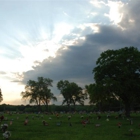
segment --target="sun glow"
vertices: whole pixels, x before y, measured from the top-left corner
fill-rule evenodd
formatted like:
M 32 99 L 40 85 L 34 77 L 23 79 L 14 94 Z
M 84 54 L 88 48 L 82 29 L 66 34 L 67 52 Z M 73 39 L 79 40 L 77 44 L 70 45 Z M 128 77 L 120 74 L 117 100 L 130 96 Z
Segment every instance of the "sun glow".
M 2 87 L 0 87 L 2 90 L 4 102 L 5 102 L 9 103 L 7 102 L 8 100 L 11 101 L 17 99 L 20 101 L 21 101 L 21 96 L 20 95 L 21 91 L 25 90 L 24 89 L 24 85 L 20 85 L 17 83 L 6 80 L 8 79 L 1 78 L 0 81 L 0 86 Z M 14 94 L 17 93 L 19 94 Z
M 66 23 L 63 23 L 63 22 L 55 25 L 57 26 L 55 28 L 53 41 L 55 42 L 59 42 L 62 38 L 63 36 L 69 34 L 70 32 L 73 28 L 72 26 Z
M 63 36 L 69 33 L 72 28 L 73 27 L 66 23 L 58 23 L 60 24 L 56 24 L 55 28 L 52 34 L 53 34 L 51 38 L 48 37 L 50 36 L 45 30 L 45 28 L 41 28 L 40 30 L 40 34 L 42 39 L 39 39 L 42 41 L 37 41 L 33 42 L 27 41 L 30 42 L 25 45 L 24 44 L 20 44 L 20 46 L 19 50 L 22 56 L 23 57 L 18 59 L 14 62 L 15 66 L 15 70 L 21 71 L 25 71 L 29 70 L 33 68 L 33 66 L 39 65 L 44 59 L 48 59 L 50 57 L 56 57 L 56 54 L 58 50 L 61 46 L 60 42 Z M 39 63 L 36 63 L 37 62 Z M 16 68 L 17 67 L 19 68 Z
M 22 80 L 23 76 L 22 73 L 29 70 L 34 69 L 35 66 L 40 65 L 43 60 L 45 59 L 49 59 L 49 57 L 56 57 L 58 49 L 62 47 L 62 43 L 60 43 L 61 40 L 64 35 L 69 34 L 69 33 L 72 28 L 69 24 L 63 23 L 59 24 L 56 24 L 55 29 L 52 34 L 52 36 L 53 37 L 49 38 L 50 35 L 46 32 L 45 28 L 43 29 L 42 27 L 40 30 L 39 39 L 31 40 L 30 39 L 30 38 L 23 33 L 23 35 L 21 32 L 21 37 L 22 37 L 21 41 L 17 42 L 19 55 L 20 53 L 20 57 L 16 57 L 13 59 L 7 58 L 6 60 L 1 54 L 0 58 L 1 66 L 0 84 L 2 91 L 4 94 L 4 102 L 10 103 L 16 99 L 18 99 L 19 100 L 15 102 L 21 102 L 21 98 L 20 94 L 24 89 L 25 85 L 21 85 L 20 87 L 17 82 L 21 80 Z M 0 53 L 3 54 L 7 54 L 6 51 L 7 50 L 1 50 Z M 24 44 L 22 40 L 25 35 L 26 39 L 24 37 Z M 17 40 L 20 40 L 19 35 Z M 18 95 L 17 97 L 17 93 L 19 93 Z M 17 88 L 18 85 L 18 89 Z
M 110 19 L 110 20 L 114 22 L 114 24 L 116 24 L 120 22 L 123 16 L 122 12 L 121 14 L 119 10 L 122 6 L 123 7 L 124 4 L 121 2 L 120 1 L 118 2 L 109 1 L 108 4 L 108 5 L 110 8 L 109 14 L 105 14 L 106 17 L 107 15 Z
M 39 28 L 39 34 L 37 38 L 38 39 L 33 40 L 28 36 L 25 35 L 28 33 L 24 32 L 18 32 L 18 33 L 22 34 L 18 36 L 17 40 L 18 52 L 17 57 L 13 58 L 15 59 L 7 58 L 3 57 L 3 55 L 0 56 L 1 67 L 1 71 L 5 72 L 7 74 L 1 74 L 0 77 L 3 78 L 9 79 L 12 81 L 20 81 L 22 77 L 22 73 L 33 69 L 37 66 L 40 65 L 43 60 L 48 59 L 51 57 L 56 57 L 58 49 L 59 49 L 64 46 L 61 40 L 63 36 L 69 34 L 72 28 L 72 26 L 66 23 L 62 22 L 63 23 L 56 24 L 53 31 L 49 34 L 47 31 L 45 27 L 43 27 L 43 26 Z M 7 50 L 5 49 L 0 51 L 0 54 L 7 54 Z M 10 39 L 14 41 L 15 41 L 14 37 Z M 20 38 L 21 36 L 21 40 L 20 42 Z M 17 76 L 17 74 L 19 75 L 21 76 Z M 51 36 L 50 34 L 52 34 L 52 36 Z M 22 41 L 23 39 L 24 41 L 24 42 Z

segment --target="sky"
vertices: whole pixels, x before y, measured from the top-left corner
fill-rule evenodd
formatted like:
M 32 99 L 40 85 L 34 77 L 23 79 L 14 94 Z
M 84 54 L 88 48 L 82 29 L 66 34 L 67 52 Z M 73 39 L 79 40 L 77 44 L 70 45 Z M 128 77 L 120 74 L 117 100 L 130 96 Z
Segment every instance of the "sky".
M 120 48 L 133 46 L 140 49 L 140 14 L 140 0 L 0 0 L 0 77 L 0 86 L 3 96 L 3 100 L 1 104 L 5 103 L 14 105 L 27 104 L 29 102 L 22 100 L 21 93 L 25 88 L 28 80 L 37 80 L 37 77 L 49 78 L 53 80 L 53 86 L 51 89 L 52 93 L 57 97 L 58 101 L 53 103 L 57 105 L 62 103 L 63 98 L 56 86 L 60 80 L 66 80 L 77 83 L 82 88 L 89 84 L 94 83 L 94 76 L 92 71 L 96 65 L 96 62 L 102 52 L 111 49 L 120 49 Z

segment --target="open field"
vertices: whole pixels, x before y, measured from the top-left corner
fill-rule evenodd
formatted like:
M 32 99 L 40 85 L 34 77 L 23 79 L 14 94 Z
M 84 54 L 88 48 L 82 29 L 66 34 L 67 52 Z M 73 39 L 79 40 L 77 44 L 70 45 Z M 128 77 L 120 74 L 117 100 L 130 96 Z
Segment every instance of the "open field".
M 80 114 L 77 113 L 73 114 L 59 114 L 58 117 L 54 114 L 4 114 L 4 118 L 5 118 L 1 123 L 1 125 L 5 123 L 9 125 L 7 130 L 11 132 L 11 137 L 8 139 L 13 140 L 93 140 L 91 139 L 100 140 L 130 140 L 134 139 L 135 140 L 139 140 L 140 138 L 140 114 L 132 114 L 131 116 L 133 119 L 133 124 L 130 124 L 130 120 L 126 118 L 121 117 L 116 119 L 117 113 L 110 114 L 110 117 L 108 121 L 107 118 L 107 114 L 101 114 L 101 118 L 97 120 L 97 116 L 95 113 L 89 114 Z M 133 134 L 131 135 L 129 130 L 133 128 Z M 3 137 L 2 134 L 2 130 L 1 132 L 0 139 L 4 138 Z M 43 120 L 46 121 L 46 125 L 43 124 Z M 87 124 L 82 123 L 80 123 L 84 121 L 85 123 L 87 120 Z M 27 125 L 25 125 L 25 120 L 27 123 Z M 119 124 L 121 125 L 119 129 Z M 67 117 L 72 116 L 69 118 Z

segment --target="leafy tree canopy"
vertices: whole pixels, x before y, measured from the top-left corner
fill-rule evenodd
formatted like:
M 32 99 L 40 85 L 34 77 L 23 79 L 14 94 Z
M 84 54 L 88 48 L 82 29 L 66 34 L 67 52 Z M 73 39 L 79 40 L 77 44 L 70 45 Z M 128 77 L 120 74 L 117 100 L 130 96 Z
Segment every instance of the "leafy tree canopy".
M 126 47 L 116 50 L 108 50 L 102 53 L 101 54 L 99 58 L 97 59 L 96 64 L 97 65 L 93 70 L 94 77 L 95 81 L 95 84 L 103 88 L 102 93 L 113 94 L 117 95 L 123 102 L 125 106 L 126 115 L 129 116 L 130 116 L 130 108 L 132 103 L 136 101 L 139 96 L 140 86 L 140 53 L 137 48 L 131 47 Z
M 54 81 L 48 78 L 38 77 L 38 81 L 30 80 L 28 81 L 26 86 L 25 87 L 25 92 L 22 92 L 21 95 L 23 99 L 28 99 L 30 103 L 34 103 L 38 105 L 39 107 L 42 103 L 43 104 L 47 106 L 51 99 L 55 101 L 58 99 L 53 95 L 53 94 L 49 88 L 50 87 L 52 86 L 52 82 Z
M 66 81 L 61 80 L 57 83 L 57 87 L 60 91 L 64 98 L 62 105 L 63 104 L 67 104 L 69 106 L 73 104 L 75 107 L 76 102 L 77 102 L 82 105 L 84 104 L 85 95 L 82 93 L 82 88 L 77 85 L 76 83 L 72 82 L 70 83 L 69 81 L 65 80 Z

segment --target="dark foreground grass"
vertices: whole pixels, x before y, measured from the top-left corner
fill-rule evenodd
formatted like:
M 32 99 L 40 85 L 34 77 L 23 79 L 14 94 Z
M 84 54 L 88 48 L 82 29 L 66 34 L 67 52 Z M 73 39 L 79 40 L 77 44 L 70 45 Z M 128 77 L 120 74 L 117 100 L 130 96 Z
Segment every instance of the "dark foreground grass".
M 140 114 L 133 114 L 131 115 L 133 119 L 133 123 L 134 124 L 130 125 L 130 121 L 125 118 L 121 118 L 115 119 L 116 114 L 111 114 L 111 116 L 107 122 L 106 118 L 107 120 L 106 114 L 101 114 L 101 119 L 97 120 L 97 118 L 96 114 L 81 114 L 83 115 L 77 114 L 62 114 L 58 116 L 60 117 L 56 117 L 56 115 L 50 115 L 42 114 L 38 115 L 34 114 L 14 114 L 10 115 L 8 114 L 4 114 L 5 119 L 1 123 L 1 125 L 5 123 L 9 125 L 8 130 L 11 132 L 12 136 L 11 134 L 10 140 L 93 140 L 91 139 L 100 140 L 132 140 L 132 139 L 136 140 L 140 140 Z M 87 118 L 89 118 L 90 122 L 84 126 L 81 122 L 83 120 Z M 44 119 L 48 124 L 48 126 L 44 126 L 42 122 Z M 24 122 L 27 117 L 28 117 L 28 124 L 24 126 Z M 133 129 L 133 134 L 131 135 L 129 131 L 131 129 Z M 122 125 L 119 129 L 118 124 L 119 123 L 123 124 Z M 2 139 L 2 131 L 0 132 L 1 134 L 0 139 Z M 71 116 L 70 120 L 68 120 L 68 116 Z M 12 125 L 10 125 L 10 121 L 13 121 Z M 61 122 L 61 125 L 57 125 L 57 124 Z M 96 124 L 100 124 L 100 126 L 96 126 Z M 83 116 L 83 119 L 81 119 L 81 116 Z M 53 119 L 48 119 L 51 117 Z M 70 122 L 71 124 L 73 126 L 70 126 Z

